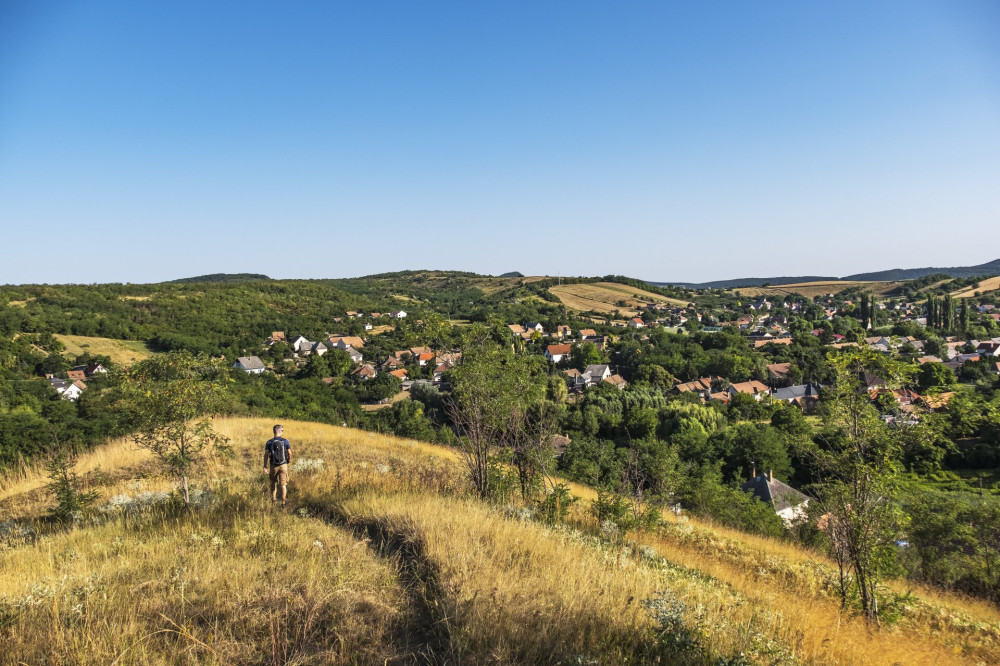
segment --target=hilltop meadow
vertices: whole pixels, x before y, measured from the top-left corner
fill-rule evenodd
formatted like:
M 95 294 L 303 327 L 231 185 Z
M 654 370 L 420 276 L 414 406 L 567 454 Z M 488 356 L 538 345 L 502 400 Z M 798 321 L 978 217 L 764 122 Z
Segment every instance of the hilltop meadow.
M 623 534 L 593 517 L 594 490 L 574 484 L 570 510 L 556 522 L 516 499 L 484 503 L 470 496 L 463 466 L 453 449 L 316 423 L 285 422 L 287 436 L 296 444 L 289 506 L 280 510 L 269 505 L 258 459 L 273 420 L 228 417 L 215 424 L 233 443 L 231 456 L 210 459 L 193 481 L 197 499 L 188 513 L 169 494 L 174 484 L 146 453 L 119 439 L 80 457 L 76 467 L 86 488 L 99 494 L 92 515 L 68 530 L 42 520 L 49 503 L 42 473 L 28 474 L 0 489 L 0 509 L 18 522 L 18 531 L 4 531 L 0 561 L 0 651 L 12 663 L 552 663 L 708 663 L 980 664 L 1000 660 L 1000 612 L 990 605 L 893 582 L 889 585 L 905 597 L 892 624 L 875 630 L 842 609 L 829 591 L 834 568 L 829 559 L 778 540 L 753 537 L 685 516 L 669 516 L 662 525 Z

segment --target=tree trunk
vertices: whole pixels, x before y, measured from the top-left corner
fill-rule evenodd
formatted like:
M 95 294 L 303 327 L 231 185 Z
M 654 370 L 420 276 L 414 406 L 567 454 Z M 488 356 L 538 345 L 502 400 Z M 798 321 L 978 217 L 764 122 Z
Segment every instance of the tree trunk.
M 188 480 L 187 475 L 182 475 L 182 484 L 184 495 L 184 500 L 186 508 L 190 508 L 190 500 L 189 495 Z

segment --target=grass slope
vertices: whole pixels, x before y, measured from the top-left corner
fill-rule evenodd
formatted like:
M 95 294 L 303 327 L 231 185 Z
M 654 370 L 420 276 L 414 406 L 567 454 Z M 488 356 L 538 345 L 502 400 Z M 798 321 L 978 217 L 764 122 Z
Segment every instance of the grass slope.
M 1000 275 L 980 281 L 979 285 L 975 287 L 971 287 L 954 292 L 952 295 L 959 298 L 966 298 L 973 297 L 977 291 L 984 294 L 987 292 L 1000 289 Z
M 549 288 L 550 292 L 569 308 L 583 312 L 615 313 L 620 312 L 622 316 L 634 316 L 638 305 L 651 302 L 687 305 L 684 301 L 670 298 L 634 287 L 617 283 L 601 282 L 590 284 L 577 284 L 559 285 Z M 616 304 L 622 301 L 626 302 L 623 307 Z
M 127 341 L 96 337 L 56 334 L 55 337 L 66 347 L 65 354 L 71 357 L 75 357 L 86 351 L 94 355 L 106 355 L 117 365 L 126 365 L 149 358 L 153 355 L 144 342 L 138 341 Z
M 754 537 L 681 518 L 629 539 L 597 525 L 583 499 L 572 506 L 567 525 L 548 525 L 528 518 L 524 507 L 487 505 L 468 497 L 459 457 L 453 449 L 314 423 L 285 422 L 300 468 L 292 471 L 289 509 L 273 511 L 265 499 L 259 456 L 271 422 L 258 419 L 220 419 L 217 426 L 232 439 L 236 456 L 204 465 L 195 486 L 208 489 L 191 515 L 154 499 L 171 487 L 146 454 L 119 440 L 80 458 L 77 469 L 101 497 L 102 510 L 72 530 L 58 529 L 37 519 L 47 508 L 40 475 L 31 473 L 0 488 L 0 514 L 15 519 L 0 530 L 0 652 L 9 663 L 325 663 L 466 664 L 673 663 L 706 664 L 743 655 L 741 663 L 968 664 L 1000 662 L 1000 612 L 988 606 L 922 591 L 908 601 L 897 624 L 875 631 L 839 607 L 826 588 L 832 571 L 826 559 L 785 543 Z M 573 493 L 592 499 L 593 490 L 574 485 Z M 303 466 L 302 458 L 326 461 Z M 33 527 L 37 536 L 18 538 Z

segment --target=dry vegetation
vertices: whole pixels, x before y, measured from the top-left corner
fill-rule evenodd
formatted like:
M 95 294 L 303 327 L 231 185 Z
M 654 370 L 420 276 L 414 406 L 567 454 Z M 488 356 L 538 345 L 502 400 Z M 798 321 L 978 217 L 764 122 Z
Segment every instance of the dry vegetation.
M 959 298 L 966 298 L 973 297 L 976 292 L 984 293 L 1000 289 L 1000 276 L 989 278 L 979 282 L 979 286 L 966 288 L 955 292 L 952 295 Z
M 637 306 L 644 303 L 656 302 L 686 305 L 686 302 L 666 297 L 647 291 L 626 285 L 615 283 L 602 282 L 590 284 L 571 284 L 552 287 L 548 290 L 568 307 L 583 312 L 619 313 L 623 316 L 635 316 Z M 616 304 L 622 301 L 626 302 L 623 307 Z
M 93 355 L 109 356 L 115 365 L 128 365 L 146 359 L 153 355 L 144 342 L 116 340 L 107 338 L 56 334 L 54 336 L 66 347 L 65 354 L 71 357 L 76 357 L 84 352 L 88 352 Z
M 284 425 L 301 469 L 292 472 L 289 509 L 273 510 L 265 499 L 259 457 L 271 423 L 256 419 L 220 419 L 218 428 L 233 439 L 235 457 L 206 464 L 196 486 L 208 490 L 193 513 L 147 499 L 171 488 L 146 455 L 119 440 L 79 459 L 78 472 L 101 496 L 95 516 L 67 531 L 37 519 L 47 507 L 40 474 L 32 471 L 0 488 L 0 513 L 15 518 L 0 541 L 0 659 L 12 663 L 468 663 L 713 663 L 720 658 L 746 660 L 727 663 L 984 664 L 1000 662 L 1000 613 L 988 606 L 918 590 L 894 625 L 875 631 L 839 607 L 826 590 L 830 564 L 823 558 L 788 544 L 682 519 L 628 538 L 596 523 L 587 510 L 594 490 L 573 485 L 578 497 L 567 524 L 550 526 L 532 519 L 526 507 L 488 505 L 471 499 L 454 450 L 327 425 L 291 422 Z M 11 525 L 38 531 L 21 539 Z

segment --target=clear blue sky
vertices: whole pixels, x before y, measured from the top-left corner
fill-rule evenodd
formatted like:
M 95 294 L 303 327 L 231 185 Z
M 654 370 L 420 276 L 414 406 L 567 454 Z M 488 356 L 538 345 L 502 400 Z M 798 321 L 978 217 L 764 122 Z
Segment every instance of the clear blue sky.
M 0 282 L 146 282 L 212 272 L 260 272 L 276 277 L 339 277 L 415 268 L 581 275 L 619 273 L 647 279 L 697 281 L 754 275 L 841 274 L 896 267 L 976 264 L 1000 257 L 1000 3 L 996 2 L 585 2 L 195 2 L 0 0 Z

